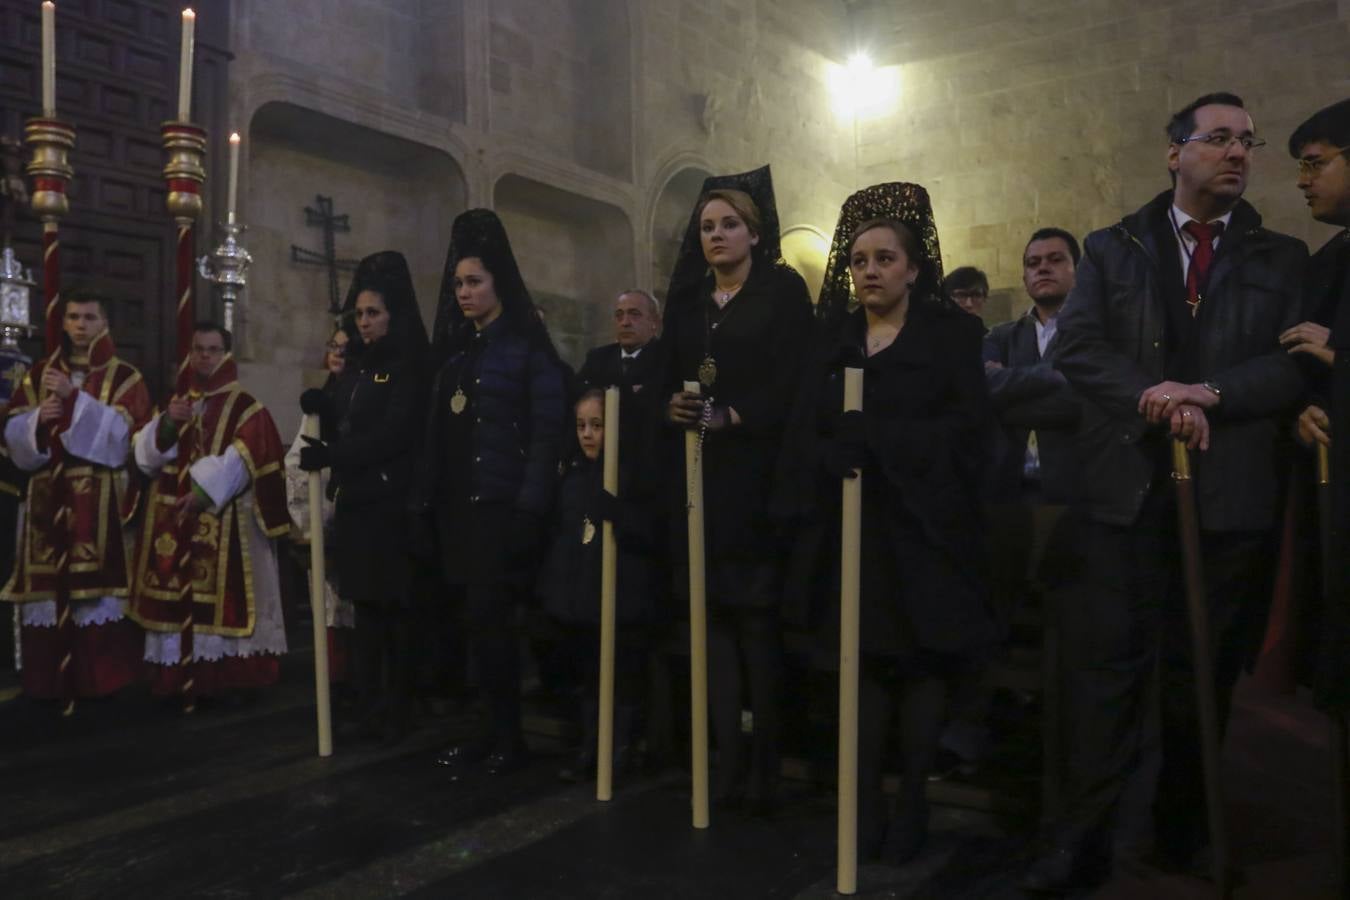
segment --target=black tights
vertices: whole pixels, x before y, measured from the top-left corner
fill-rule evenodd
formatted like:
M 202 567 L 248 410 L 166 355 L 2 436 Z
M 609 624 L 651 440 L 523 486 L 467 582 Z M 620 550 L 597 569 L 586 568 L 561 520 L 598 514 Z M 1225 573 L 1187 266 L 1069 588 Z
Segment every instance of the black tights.
M 932 766 L 942 729 L 947 697 L 946 679 L 936 674 L 906 671 L 888 660 L 865 658 L 862 667 L 859 698 L 858 825 L 859 843 L 866 853 L 879 851 L 887 820 L 882 786 L 886 744 L 893 715 L 899 714 L 902 778 L 897 807 L 901 815 L 923 815 L 926 778 Z
M 352 680 L 358 696 L 359 714 L 362 719 L 371 720 L 380 716 L 400 717 L 404 714 L 409 688 L 410 633 L 407 613 L 402 610 L 360 606 L 356 608 L 352 647 Z
M 742 664 L 749 689 L 749 699 L 754 721 L 750 768 L 750 795 L 760 799 L 770 797 L 776 786 L 779 766 L 778 747 L 781 714 L 780 687 L 783 663 L 782 636 L 776 612 L 772 610 L 723 610 L 714 613 L 709 622 L 708 643 L 709 706 L 712 732 L 718 751 L 718 769 L 712 788 L 713 799 L 727 799 L 735 792 L 742 768 L 741 713 L 743 706 Z
M 521 676 L 520 637 L 515 622 L 515 595 L 512 586 L 502 583 L 468 585 L 464 587 L 464 620 L 467 627 L 469 647 L 480 691 L 488 710 L 482 737 L 489 750 L 506 754 L 516 753 L 524 748 L 521 720 Z

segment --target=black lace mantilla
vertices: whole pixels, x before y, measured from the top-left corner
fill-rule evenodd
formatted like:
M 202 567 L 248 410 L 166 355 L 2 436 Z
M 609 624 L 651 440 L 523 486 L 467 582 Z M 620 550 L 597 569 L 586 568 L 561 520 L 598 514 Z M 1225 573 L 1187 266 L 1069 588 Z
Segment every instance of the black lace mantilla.
M 787 266 L 782 259 L 780 225 L 770 167 L 766 165 L 755 170 L 736 174 L 711 176 L 704 181 L 700 194 L 700 199 L 710 191 L 718 189 L 731 189 L 743 191 L 752 198 L 759 210 L 761 221 L 759 240 L 752 253 L 754 267 Z M 709 269 L 703 252 L 700 234 L 700 215 L 697 205 L 692 210 L 666 295 L 669 316 L 669 304 L 683 302 L 683 298 L 696 293 Z
M 838 321 L 856 305 L 851 279 L 849 260 L 851 239 L 855 231 L 862 223 L 879 218 L 893 219 L 908 225 L 920 239 L 926 259 L 919 261 L 920 274 L 916 282 L 917 295 L 942 303 L 939 287 L 943 276 L 939 238 L 928 192 L 919 184 L 894 182 L 874 185 L 855 192 L 843 204 L 830 249 L 816 313 L 828 321 Z

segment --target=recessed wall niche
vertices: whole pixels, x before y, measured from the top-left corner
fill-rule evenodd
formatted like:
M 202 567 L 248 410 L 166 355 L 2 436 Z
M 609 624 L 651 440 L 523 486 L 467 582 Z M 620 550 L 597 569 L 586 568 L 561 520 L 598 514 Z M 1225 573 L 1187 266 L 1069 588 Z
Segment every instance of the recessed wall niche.
M 545 315 L 551 336 L 562 357 L 576 367 L 588 348 L 614 340 L 609 325 L 609 304 L 621 290 L 635 286 L 633 233 L 627 214 L 615 206 L 522 176 L 508 173 L 495 183 L 494 206 L 506 226 L 526 284 Z
M 653 206 L 651 224 L 652 284 L 658 297 L 664 300 L 667 288 L 693 208 L 701 193 L 703 182 L 712 174 L 698 167 L 688 167 L 680 170 L 670 177 L 662 188 Z
M 348 213 L 351 231 L 335 235 L 336 255 L 350 261 L 383 249 L 399 250 L 408 258 L 425 324 L 432 326 L 452 218 L 466 207 L 466 182 L 459 163 L 442 150 L 282 101 L 262 105 L 251 120 L 247 141 L 248 165 L 240 193 L 249 203 L 239 211 L 249 229 L 245 239 L 255 258 L 240 314 L 246 340 L 245 357 L 257 376 L 249 384 L 270 407 L 276 395 L 279 424 L 285 430 L 298 416 L 295 406 L 304 371 L 318 367 L 330 328 L 328 274 L 323 267 L 294 263 L 289 253 L 292 244 L 322 253 L 324 249 L 322 230 L 306 224 L 305 206 L 314 207 L 316 195 L 331 196 L 336 214 Z M 352 274 L 347 270 L 339 276 L 339 303 L 344 299 Z

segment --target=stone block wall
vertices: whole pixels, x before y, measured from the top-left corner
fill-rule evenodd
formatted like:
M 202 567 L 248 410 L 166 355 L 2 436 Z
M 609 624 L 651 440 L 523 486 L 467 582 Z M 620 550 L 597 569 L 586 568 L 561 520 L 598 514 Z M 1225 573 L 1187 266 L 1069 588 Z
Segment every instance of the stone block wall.
M 1037 226 L 1056 225 L 1080 235 L 1112 223 L 1168 187 L 1163 128 L 1170 113 L 1207 91 L 1230 90 L 1245 98 L 1260 134 L 1271 143 L 1255 159 L 1248 195 L 1270 225 L 1320 246 L 1329 231 L 1308 219 L 1284 145 L 1291 130 L 1312 111 L 1350 94 L 1350 4 L 1333 0 L 1181 0 L 1177 2 L 1022 0 L 1016 3 L 958 0 L 942 4 L 866 0 L 855 5 L 859 33 L 870 36 L 877 61 L 900 66 L 901 94 L 891 113 L 862 124 L 860 156 L 862 181 L 898 178 L 923 182 L 933 195 L 946 264 L 983 267 L 995 291 L 1012 293 L 1012 310 L 992 303 L 987 317 L 1000 319 L 1022 307 L 1020 257 L 1026 238 Z
M 886 179 L 921 181 L 933 195 L 947 265 L 975 264 L 988 271 L 995 292 L 988 317 L 1001 320 L 1021 308 L 1020 252 L 1031 229 L 1052 223 L 1081 234 L 1114 221 L 1165 187 L 1163 124 L 1169 112 L 1202 92 L 1229 88 L 1248 97 L 1260 132 L 1273 142 L 1256 164 L 1250 196 L 1274 226 L 1318 243 L 1326 231 L 1307 221 L 1282 144 L 1292 126 L 1311 110 L 1349 93 L 1350 0 L 1138 0 L 952 0 L 944 5 L 902 0 L 297 0 L 235 0 L 230 104 L 236 121 L 247 125 L 283 103 L 328 122 L 303 149 L 268 147 L 268 128 L 245 155 L 240 207 L 258 263 L 248 297 L 242 355 L 286 404 L 300 381 L 284 367 L 309 358 L 322 326 L 310 326 L 314 273 L 297 273 L 285 248 L 316 236 L 297 224 L 306 183 L 350 187 L 354 230 L 341 251 L 353 257 L 392 245 L 407 251 L 427 312 L 439 282 L 449 220 L 465 206 L 495 206 L 507 221 L 521 264 L 566 357 L 576 364 L 587 346 L 609 340 L 609 303 L 624 286 L 662 291 L 690 208 L 704 175 L 773 164 L 782 227 L 804 235 L 832 235 L 839 204 L 855 188 Z M 855 120 L 839 111 L 831 75 L 858 48 L 899 71 L 900 90 L 888 110 Z M 390 141 L 371 165 L 332 152 L 372 133 Z

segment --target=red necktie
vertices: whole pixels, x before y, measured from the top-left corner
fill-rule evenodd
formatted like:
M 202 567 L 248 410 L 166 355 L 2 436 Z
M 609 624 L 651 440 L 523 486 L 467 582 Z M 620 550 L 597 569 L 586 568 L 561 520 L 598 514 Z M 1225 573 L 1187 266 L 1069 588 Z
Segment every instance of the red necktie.
M 1202 299 L 1202 289 L 1207 283 L 1208 274 L 1214 255 L 1214 239 L 1222 234 L 1225 224 L 1221 221 L 1205 224 L 1194 221 L 1188 221 L 1181 227 L 1196 240 L 1196 245 L 1190 257 L 1186 281 L 1187 299 L 1193 316 L 1197 314 L 1199 305 Z

